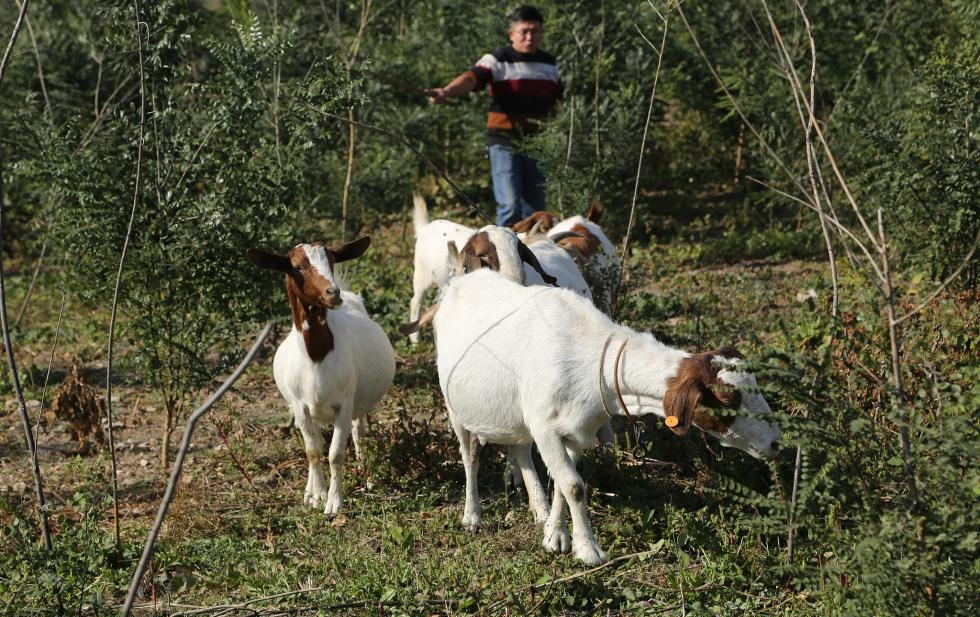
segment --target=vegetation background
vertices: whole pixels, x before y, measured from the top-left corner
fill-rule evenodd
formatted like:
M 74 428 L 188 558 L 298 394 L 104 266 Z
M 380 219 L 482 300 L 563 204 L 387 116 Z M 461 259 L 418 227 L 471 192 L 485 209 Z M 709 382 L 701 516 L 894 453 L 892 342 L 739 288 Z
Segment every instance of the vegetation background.
M 139 614 L 347 614 L 974 615 L 980 603 L 978 432 L 978 203 L 980 191 L 980 5 L 965 0 L 857 2 L 543 0 L 547 49 L 560 58 L 567 92 L 559 115 L 529 147 L 549 176 L 549 208 L 567 217 L 603 202 L 607 232 L 626 252 L 626 276 L 613 317 L 691 351 L 733 342 L 750 356 L 787 439 L 783 455 L 768 464 L 720 448 L 700 434 L 678 439 L 656 426 L 619 426 L 620 446 L 591 453 L 582 463 L 595 527 L 614 561 L 593 571 L 543 549 L 498 456 L 485 463 L 486 529 L 473 536 L 458 526 L 463 474 L 446 427 L 428 340 L 415 348 L 396 335 L 411 296 L 411 192 L 423 191 L 434 215 L 479 226 L 494 210 L 482 140 L 485 96 L 431 107 L 420 88 L 442 85 L 504 39 L 508 2 L 464 3 L 456 0 L 59 2 L 0 2 L 0 26 L 13 42 L 0 75 L 0 189 L 4 329 L 10 336 L 0 389 L 6 401 L 0 440 L 0 611 L 10 615 L 119 613 L 178 448 L 170 440 L 243 355 L 263 322 L 275 317 L 279 336 L 288 324 L 279 280 L 249 266 L 244 249 L 373 235 L 373 248 L 344 274 L 395 342 L 400 361 L 395 384 L 373 422 L 369 455 L 348 475 L 349 513 L 330 519 L 301 505 L 302 452 L 269 376 L 272 343 L 200 428 L 148 572 L 137 582 Z M 70 432 L 53 394 L 74 369 L 93 386 L 95 420 Z M 99 444 L 103 415 L 114 410 L 118 449 Z M 24 441 L 37 441 L 38 475 Z

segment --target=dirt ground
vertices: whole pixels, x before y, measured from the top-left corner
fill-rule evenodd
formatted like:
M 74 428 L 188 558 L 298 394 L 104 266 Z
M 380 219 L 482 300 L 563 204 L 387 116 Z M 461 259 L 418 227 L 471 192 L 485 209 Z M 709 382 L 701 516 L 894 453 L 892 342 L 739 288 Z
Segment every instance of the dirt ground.
M 285 490 L 301 491 L 306 464 L 300 433 L 291 427 L 291 415 L 272 378 L 271 357 L 282 333 L 272 332 L 259 355 L 226 395 L 197 421 L 181 474 L 181 484 L 203 488 L 219 480 L 207 474 L 235 476 L 221 478 L 220 482 L 249 482 L 280 485 Z M 176 455 L 183 439 L 187 416 L 199 406 L 223 383 L 224 375 L 196 393 L 170 439 L 170 462 L 164 470 L 160 459 L 164 411 L 153 392 L 141 387 L 113 385 L 113 438 L 121 509 L 125 517 L 153 516 L 171 474 Z M 55 504 L 68 500 L 79 487 L 105 484 L 112 475 L 108 446 L 89 439 L 89 448 L 82 448 L 68 420 L 51 417 L 53 392 L 59 384 L 49 387 L 44 407 L 35 399 L 26 400 L 27 411 L 35 433 L 38 459 L 47 500 Z M 7 395 L 0 418 L 0 495 L 16 504 L 35 500 L 34 478 L 17 399 Z M 399 367 L 411 384 L 394 385 L 377 410 L 369 418 L 369 435 L 379 435 L 405 416 L 406 398 L 400 387 L 419 388 L 429 361 L 425 355 L 398 359 Z M 85 367 L 79 372 L 101 400 L 105 395 L 105 367 L 96 365 Z M 425 412 L 427 422 L 441 417 L 441 409 L 412 409 L 412 416 Z M 64 369 L 50 380 L 62 380 L 69 369 Z M 100 422 L 105 435 L 107 423 L 103 412 Z
M 256 427 L 263 427 L 285 441 L 288 437 L 289 412 L 275 388 L 267 360 L 260 358 L 236 383 L 232 390 L 196 424 L 185 463 L 186 473 L 195 474 L 195 463 L 210 459 L 215 451 L 227 453 L 246 431 L 255 432 Z M 171 465 L 164 471 L 161 465 L 161 448 L 164 417 L 163 409 L 154 399 L 154 394 L 142 388 L 113 385 L 113 422 L 112 438 L 115 448 L 118 485 L 121 491 L 129 492 L 138 487 L 165 486 L 175 455 L 181 443 L 186 424 L 182 419 L 170 438 Z M 35 430 L 38 460 L 46 490 L 58 498 L 62 492 L 71 490 L 72 476 L 81 472 L 109 474 L 111 466 L 108 454 L 108 444 L 99 444 L 95 438 L 88 439 L 88 448 L 82 447 L 68 420 L 51 417 L 52 396 L 48 395 L 44 407 L 35 398 L 26 401 L 28 415 Z M 0 419 L 0 494 L 33 498 L 34 482 L 22 418 L 16 398 L 7 396 Z M 105 374 L 104 367 L 92 366 L 82 370 L 83 377 L 104 401 L 105 383 L 93 379 Z M 211 389 L 203 389 L 190 405 L 201 405 L 220 383 L 217 379 Z M 104 435 L 107 423 L 103 415 L 100 423 Z

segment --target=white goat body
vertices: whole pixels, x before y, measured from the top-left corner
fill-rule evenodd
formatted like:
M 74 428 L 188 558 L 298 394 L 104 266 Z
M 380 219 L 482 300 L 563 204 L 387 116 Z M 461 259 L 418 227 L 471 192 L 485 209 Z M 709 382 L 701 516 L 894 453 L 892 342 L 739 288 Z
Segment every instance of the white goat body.
M 452 280 L 446 287 L 434 318 L 440 383 L 460 445 L 467 482 L 463 525 L 472 528 L 480 525 L 480 506 L 476 486 L 477 462 L 471 457 L 470 436 L 472 432 L 491 442 L 520 446 L 536 445 L 555 483 L 556 497 L 545 524 L 543 545 L 550 550 L 574 550 L 576 557 L 588 563 L 601 563 L 607 558 L 594 539 L 586 514 L 584 485 L 574 466 L 580 452 L 594 444 L 595 432 L 611 413 L 620 413 L 613 384 L 618 383 L 624 399 L 632 403 L 631 413 L 666 415 L 665 405 L 679 422 L 671 430 L 683 434 L 693 420 L 699 403 L 730 404 L 758 414 L 771 414 L 763 398 L 753 389 L 754 377 L 737 369 L 737 361 L 720 356 L 697 356 L 664 345 L 652 337 L 615 324 L 585 299 L 568 290 L 541 287 L 521 287 L 493 272 L 478 271 Z M 756 454 L 771 454 L 779 437 L 779 429 L 757 418 L 737 416 L 720 438 L 723 442 L 736 436 L 751 444 Z M 570 506 L 574 531 L 570 548 L 563 509 L 566 500 Z M 724 384 L 747 389 L 730 397 L 710 389 Z M 612 352 L 625 341 L 627 346 L 617 354 Z M 526 486 L 537 479 L 524 475 Z M 712 360 L 724 363 L 724 367 L 712 367 Z M 515 448 L 525 456 L 530 448 Z
M 300 244 L 283 256 L 253 248 L 247 253 L 256 266 L 284 273 L 293 319 L 292 329 L 277 349 L 273 362 L 273 373 L 278 389 L 289 405 L 304 440 L 309 467 L 308 481 L 304 493 L 304 502 L 313 506 L 323 505 L 325 514 L 337 513 L 342 507 L 342 477 L 348 436 L 352 433 L 357 457 L 361 454 L 359 441 L 364 428 L 364 417 L 377 406 L 392 382 L 395 370 L 394 352 L 386 333 L 367 313 L 359 295 L 340 289 L 333 274 L 333 264 L 360 256 L 371 241 L 365 237 L 328 249 L 319 244 Z M 321 460 L 324 446 L 321 427 L 334 426 L 329 455 L 331 479 L 328 487 L 325 481 Z
M 563 249 L 567 251 L 580 268 L 582 273 L 590 288 L 596 305 L 607 313 L 612 307 L 613 296 L 619 283 L 619 276 L 622 264 L 614 246 L 600 226 L 604 209 L 598 201 L 593 201 L 585 216 L 578 215 L 559 220 L 557 216 L 548 212 L 537 212 L 511 227 L 520 234 L 536 229 L 546 233 Z
M 548 231 L 548 235 L 554 237 L 570 232 L 578 235 L 560 241 L 558 245 L 567 250 L 580 266 L 584 277 L 591 289 L 597 306 L 608 312 L 611 308 L 615 291 L 618 284 L 622 263 L 614 246 L 598 224 L 584 216 L 573 216 L 560 221 Z
M 590 301 L 593 299 L 592 293 L 578 265 L 567 251 L 545 234 L 529 234 L 522 240 L 535 256 L 543 270 L 557 279 L 557 286 L 571 290 Z M 532 268 L 525 266 L 526 280 L 526 285 L 545 285 L 543 278 Z
M 413 294 L 410 302 L 409 321 L 414 322 L 419 318 L 422 299 L 427 290 L 432 287 L 440 288 L 447 283 L 452 274 L 452 264 L 448 254 L 447 243 L 452 241 L 460 248 L 475 233 L 475 229 L 443 219 L 429 220 L 427 207 L 423 197 L 415 193 L 413 197 L 413 225 L 415 236 L 413 267 Z M 410 335 L 410 340 L 414 343 L 419 342 L 419 333 L 415 332 Z

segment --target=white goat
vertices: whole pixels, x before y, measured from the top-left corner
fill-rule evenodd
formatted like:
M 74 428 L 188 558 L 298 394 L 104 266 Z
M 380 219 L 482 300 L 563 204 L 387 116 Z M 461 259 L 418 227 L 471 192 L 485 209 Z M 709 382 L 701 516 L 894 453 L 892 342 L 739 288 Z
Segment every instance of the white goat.
M 535 443 L 555 483 L 556 496 L 544 527 L 543 546 L 552 551 L 569 551 L 588 564 L 603 563 L 607 557 L 596 542 L 587 518 L 584 483 L 574 467 L 580 451 L 593 445 L 597 428 L 614 413 L 637 415 L 652 413 L 666 417 L 671 430 L 683 435 L 695 419 L 702 423 L 726 445 L 735 445 L 759 457 L 773 454 L 780 438 L 779 428 L 763 420 L 772 412 L 756 388 L 754 376 L 739 370 L 739 361 L 728 351 L 696 355 L 664 345 L 651 336 L 614 323 L 593 305 L 571 291 L 546 287 L 522 287 L 491 271 L 478 271 L 449 281 L 434 316 L 440 384 L 458 439 L 467 481 L 462 525 L 473 529 L 482 523 L 477 481 L 478 461 L 471 455 L 471 433 L 490 442 L 513 445 L 529 460 L 529 444 Z M 749 415 L 710 415 L 701 406 L 739 410 Z M 537 474 L 524 473 L 525 483 L 540 501 L 543 489 L 532 487 Z M 563 503 L 569 503 L 574 533 L 569 539 Z
M 576 234 L 572 232 L 549 236 L 542 232 L 533 229 L 522 237 L 522 242 L 532 251 L 543 270 L 557 279 L 557 286 L 571 290 L 592 302 L 593 296 L 591 291 L 578 265 L 568 252 L 557 243 Z M 536 271 L 525 266 L 527 285 L 543 285 L 546 283 Z
M 326 249 L 322 244 L 300 244 L 283 255 L 252 248 L 246 253 L 255 266 L 284 273 L 288 299 L 292 313 L 292 329 L 278 348 L 273 361 L 273 372 L 278 389 L 289 404 L 304 440 L 309 466 L 308 480 L 304 493 L 304 502 L 315 507 L 322 503 L 326 514 L 336 513 L 342 509 L 341 485 L 347 440 L 352 431 L 356 455 L 361 458 L 359 439 L 364 429 L 364 416 L 376 406 L 392 383 L 395 370 L 394 352 L 386 333 L 367 314 L 360 296 L 340 288 L 333 273 L 334 264 L 360 257 L 370 244 L 370 237 L 365 237 Z M 334 428 L 329 454 L 331 481 L 327 489 L 321 462 L 324 443 L 320 428 L 332 424 Z
M 444 219 L 429 220 L 428 211 L 424 198 L 420 195 L 413 194 L 413 225 L 415 236 L 413 284 L 413 294 L 410 302 L 409 321 L 415 322 L 419 317 L 421 302 L 427 290 L 434 286 L 440 288 L 447 283 L 452 273 L 452 264 L 447 251 L 447 243 L 451 241 L 458 247 L 463 246 L 476 230 Z M 413 332 L 410 336 L 411 343 L 419 343 L 419 332 Z
M 455 242 L 447 242 L 447 256 L 453 275 L 458 276 L 484 268 L 498 272 L 502 276 L 520 285 L 558 285 L 558 279 L 543 269 L 536 253 L 518 239 L 517 234 L 508 228 L 488 225 L 476 231 L 458 251 Z
M 536 227 L 556 239 L 556 243 L 562 248 L 566 250 L 579 266 L 592 292 L 595 303 L 603 310 L 608 312 L 612 307 L 613 296 L 618 284 L 622 264 L 614 246 L 600 226 L 603 210 L 599 202 L 593 202 L 585 216 L 573 216 L 559 221 L 555 215 L 547 212 L 537 212 L 514 225 L 513 229 L 519 233 L 527 232 Z

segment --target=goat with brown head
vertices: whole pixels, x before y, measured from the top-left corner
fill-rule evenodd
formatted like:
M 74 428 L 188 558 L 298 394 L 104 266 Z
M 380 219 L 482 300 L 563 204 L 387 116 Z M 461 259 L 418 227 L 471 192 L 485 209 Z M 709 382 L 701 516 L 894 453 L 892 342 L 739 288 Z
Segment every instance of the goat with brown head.
M 277 350 L 273 363 L 273 372 L 278 389 L 288 403 L 304 439 L 310 470 L 303 500 L 314 507 L 322 504 L 326 513 L 335 513 L 342 508 L 341 486 L 347 439 L 352 432 L 356 453 L 360 456 L 359 438 L 364 429 L 364 416 L 374 409 L 392 382 L 395 370 L 394 353 L 386 334 L 368 315 L 359 296 L 341 288 L 334 273 L 334 265 L 362 256 L 370 244 L 368 236 L 327 248 L 322 243 L 300 244 L 283 255 L 256 248 L 247 251 L 248 258 L 258 267 L 282 273 L 292 314 L 292 329 Z M 335 426 L 329 453 L 331 476 L 329 488 L 325 482 L 321 460 L 324 443 L 320 427 Z

